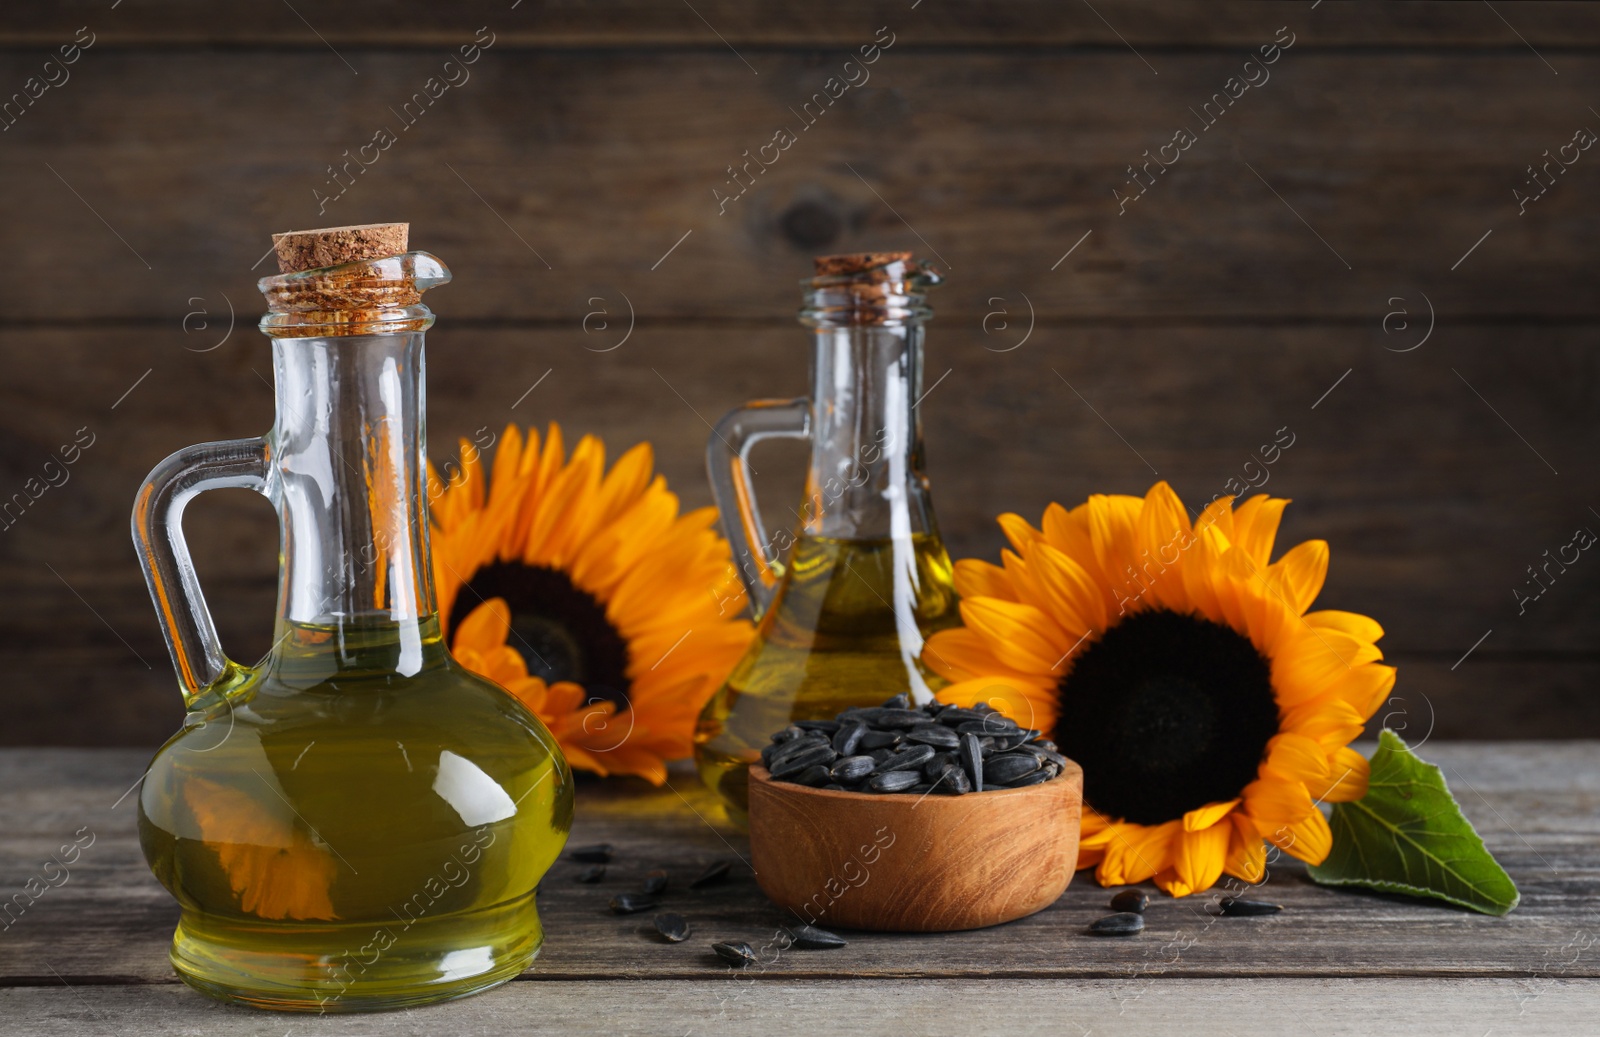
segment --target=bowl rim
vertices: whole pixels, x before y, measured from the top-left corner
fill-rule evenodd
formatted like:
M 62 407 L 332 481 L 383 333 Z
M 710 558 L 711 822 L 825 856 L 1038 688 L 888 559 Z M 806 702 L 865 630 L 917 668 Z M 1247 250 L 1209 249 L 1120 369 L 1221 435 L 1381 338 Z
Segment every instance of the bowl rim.
M 930 792 L 917 796 L 822 789 L 773 778 L 767 768 L 759 763 L 752 763 L 749 768 L 749 778 L 784 793 L 812 796 L 838 801 L 886 803 L 908 802 L 914 806 L 929 797 Z M 1057 783 L 1074 775 L 1078 777 L 1078 797 L 1082 797 L 1082 767 L 1069 758 L 1061 774 L 1047 781 L 1019 788 L 991 789 L 959 795 L 939 796 L 940 800 L 952 802 L 974 802 L 973 796 L 987 797 L 981 802 L 998 801 L 1009 795 L 1013 798 L 1042 794 L 1042 790 L 1057 791 L 1054 787 Z

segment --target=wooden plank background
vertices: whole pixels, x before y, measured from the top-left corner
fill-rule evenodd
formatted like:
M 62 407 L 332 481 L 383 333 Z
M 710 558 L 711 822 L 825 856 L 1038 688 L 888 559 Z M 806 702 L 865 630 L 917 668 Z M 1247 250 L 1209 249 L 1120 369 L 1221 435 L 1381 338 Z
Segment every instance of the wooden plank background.
M 188 3 L 9 4 L 0 27 L 0 103 L 76 35 L 94 43 L 0 134 L 0 236 L 13 258 L 0 282 L 0 495 L 16 492 L 81 428 L 95 439 L 76 465 L 0 538 L 0 667 L 8 700 L 0 744 L 156 744 L 182 712 L 126 530 L 138 482 L 169 451 L 196 441 L 259 434 L 272 420 L 267 345 L 252 328 L 271 230 L 402 218 L 458 279 L 429 298 L 441 317 L 430 337 L 430 440 L 438 456 L 479 427 L 551 421 L 604 435 L 614 452 L 648 438 L 686 506 L 709 503 L 701 466 L 705 423 L 746 398 L 803 393 L 807 342 L 791 316 L 812 253 L 907 246 L 947 267 L 928 352 L 927 438 L 937 509 L 954 554 L 993 557 L 1001 543 L 992 516 L 1103 492 L 1141 492 L 1160 474 L 1188 498 L 1210 498 L 1283 426 L 1297 437 L 1265 488 L 1293 498 L 1284 537 L 1330 539 L 1334 559 L 1324 603 L 1377 616 L 1402 675 L 1390 722 L 1453 737 L 1593 737 L 1600 733 L 1600 564 L 1584 557 L 1520 613 L 1514 592 L 1582 526 L 1599 528 L 1595 258 L 1600 151 L 1585 150 L 1522 215 L 1512 190 L 1579 130 L 1599 131 L 1600 10 L 1583 5 L 1051 3 L 699 4 L 344 4 L 321 9 Z M 229 651 L 250 659 L 269 643 L 276 537 L 267 505 L 245 493 L 212 495 L 192 506 L 186 528 Z M 853 87 L 719 215 L 731 163 L 742 163 L 873 38 L 894 41 Z M 1269 72 L 1202 134 L 1195 113 L 1261 45 L 1294 35 Z M 482 25 L 494 42 L 410 129 L 395 114 Z M 1183 127 L 1200 139 L 1119 215 L 1130 165 Z M 398 140 L 319 215 L 315 192 L 334 193 L 327 168 L 387 127 Z M 798 474 L 767 480 L 772 515 L 796 492 Z M 774 449 L 766 472 L 797 472 L 800 456 Z

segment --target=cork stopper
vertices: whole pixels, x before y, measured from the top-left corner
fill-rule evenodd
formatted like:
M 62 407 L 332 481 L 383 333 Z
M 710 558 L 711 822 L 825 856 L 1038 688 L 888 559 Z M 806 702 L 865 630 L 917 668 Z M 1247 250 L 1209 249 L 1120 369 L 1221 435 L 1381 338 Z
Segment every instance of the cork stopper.
M 832 276 L 854 274 L 892 263 L 909 261 L 912 257 L 912 253 L 908 251 L 895 251 L 891 252 L 870 252 L 816 257 L 814 261 L 816 276 Z
M 273 240 L 280 271 L 289 273 L 402 254 L 407 251 L 409 223 L 384 223 L 274 233 Z

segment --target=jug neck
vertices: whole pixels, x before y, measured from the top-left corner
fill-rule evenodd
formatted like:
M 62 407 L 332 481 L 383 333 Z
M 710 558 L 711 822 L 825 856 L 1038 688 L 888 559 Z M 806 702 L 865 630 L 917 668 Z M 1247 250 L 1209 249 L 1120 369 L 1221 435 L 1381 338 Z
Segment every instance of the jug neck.
M 920 319 L 889 323 L 815 327 L 814 338 L 812 416 L 813 443 L 801 518 L 804 534 L 834 539 L 861 540 L 908 537 L 934 531 L 928 481 L 923 471 L 924 455 L 920 414 L 924 328 Z
M 273 343 L 276 390 L 276 420 L 271 438 L 277 498 L 282 518 L 282 580 L 279 599 L 280 624 L 329 628 L 398 626 L 402 655 L 437 636 L 437 620 L 426 525 L 424 335 L 421 330 L 386 334 L 275 338 Z
M 910 537 L 935 531 L 924 462 L 920 413 L 925 325 L 932 315 L 925 292 L 942 281 L 940 274 L 905 253 L 866 253 L 817 259 L 817 276 L 805 281 L 801 322 L 814 329 L 813 382 L 810 422 L 813 447 L 801 517 L 803 532 L 811 536 L 857 540 Z

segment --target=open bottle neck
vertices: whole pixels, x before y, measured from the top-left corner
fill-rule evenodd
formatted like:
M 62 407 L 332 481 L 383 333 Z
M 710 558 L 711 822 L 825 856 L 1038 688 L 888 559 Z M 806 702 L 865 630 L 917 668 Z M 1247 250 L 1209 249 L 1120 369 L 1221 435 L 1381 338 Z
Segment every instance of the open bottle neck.
M 392 641 L 397 646 L 396 670 L 415 673 L 439 635 L 426 526 L 424 336 L 421 330 L 384 334 L 276 338 L 273 342 L 277 409 L 271 440 L 274 492 L 282 517 L 282 579 L 279 598 L 280 637 L 305 629 L 353 642 Z
M 906 537 L 932 531 L 932 513 L 925 473 L 919 403 L 922 390 L 922 349 L 924 330 L 919 320 L 894 323 L 816 327 L 813 374 L 812 450 L 802 516 L 805 534 L 835 539 L 863 540 Z

